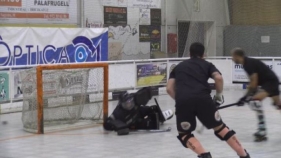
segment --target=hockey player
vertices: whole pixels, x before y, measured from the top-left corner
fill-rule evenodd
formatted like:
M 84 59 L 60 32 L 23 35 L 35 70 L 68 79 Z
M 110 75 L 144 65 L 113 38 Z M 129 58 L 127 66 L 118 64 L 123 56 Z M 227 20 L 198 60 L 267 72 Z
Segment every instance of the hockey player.
M 173 111 L 169 110 L 162 112 L 158 104 L 151 106 L 145 106 L 152 97 L 151 90 L 150 86 L 139 90 L 138 92 L 129 94 L 130 93 L 125 93 L 120 96 L 118 104 L 111 115 L 107 119 L 103 127 L 107 130 L 112 130 L 116 131 L 120 135 L 125 135 L 129 134 L 129 130 L 145 129 L 148 130 L 159 130 L 159 124 L 165 122 L 173 117 Z
M 203 125 L 209 129 L 214 129 L 214 133 L 221 141 L 226 141 L 231 148 L 236 151 L 240 158 L 250 158 L 249 154 L 246 151 L 239 142 L 235 135 L 234 131 L 229 129 L 223 122 L 218 112 L 215 104 L 210 96 L 211 90 L 207 81 L 210 78 L 214 79 L 215 83 L 216 91 L 217 92 L 214 98 L 216 102 L 222 102 L 223 98 L 222 94 L 223 88 L 223 79 L 220 73 L 214 65 L 208 62 L 203 59 L 205 48 L 201 43 L 193 43 L 190 47 L 190 59 L 184 61 L 177 65 L 171 72 L 167 85 L 167 93 L 176 101 L 176 115 L 178 134 L 179 132 L 178 138 L 184 147 L 189 148 L 197 154 L 199 158 L 212 158 L 211 154 L 205 150 L 198 140 L 194 136 L 192 133 L 196 127 L 196 116 L 201 121 Z
M 248 75 L 250 81 L 246 95 L 239 100 L 239 106 L 243 106 L 245 103 L 249 103 L 250 107 L 257 113 L 258 123 L 258 132 L 254 133 L 255 141 L 259 142 L 267 139 L 266 134 L 267 136 L 264 114 L 262 107 L 262 101 L 267 97 L 271 97 L 273 101 L 273 105 L 280 109 L 279 88 L 279 82 L 278 78 L 275 74 L 269 67 L 259 60 L 247 57 L 244 51 L 240 48 L 236 48 L 231 51 L 233 60 L 237 64 L 242 64 L 244 69 Z M 261 89 L 257 89 L 260 85 Z

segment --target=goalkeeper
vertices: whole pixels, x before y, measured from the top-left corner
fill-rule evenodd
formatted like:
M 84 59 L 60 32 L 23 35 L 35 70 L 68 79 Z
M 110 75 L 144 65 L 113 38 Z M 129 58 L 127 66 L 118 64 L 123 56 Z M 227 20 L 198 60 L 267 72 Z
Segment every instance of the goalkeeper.
M 124 135 L 129 134 L 129 130 L 134 130 L 143 129 L 148 130 L 159 129 L 159 124 L 164 122 L 169 119 L 173 118 L 173 111 L 169 110 L 162 112 L 158 104 L 151 106 L 145 106 L 152 97 L 151 89 L 150 87 L 146 87 L 141 89 L 135 93 L 128 94 L 127 92 L 119 96 L 119 101 L 116 108 L 114 109 L 113 113 L 109 116 L 104 124 L 104 128 L 107 130 L 112 130 L 116 131 L 120 135 Z
M 249 77 L 250 81 L 246 95 L 239 100 L 239 106 L 243 106 L 245 103 L 249 103 L 250 107 L 257 112 L 258 120 L 258 131 L 254 135 L 255 141 L 259 142 L 267 139 L 266 134 L 267 136 L 264 117 L 264 113 L 262 107 L 262 101 L 267 97 L 271 97 L 273 101 L 273 105 L 278 109 L 280 109 L 279 88 L 279 81 L 276 75 L 269 67 L 259 60 L 251 58 L 248 58 L 245 54 L 244 50 L 240 48 L 236 48 L 231 51 L 233 60 L 237 64 L 242 64 Z M 258 87 L 259 85 L 261 88 L 258 92 Z

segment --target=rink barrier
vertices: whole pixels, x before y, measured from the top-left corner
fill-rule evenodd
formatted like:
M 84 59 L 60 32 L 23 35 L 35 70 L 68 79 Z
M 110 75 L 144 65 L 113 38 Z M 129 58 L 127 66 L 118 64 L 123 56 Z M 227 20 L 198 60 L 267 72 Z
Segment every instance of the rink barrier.
M 166 70 L 169 75 L 171 66 L 177 64 L 182 61 L 189 58 L 164 58 L 162 59 L 155 59 L 133 60 L 109 61 L 105 62 L 109 64 L 109 100 L 116 100 L 116 96 L 122 92 L 126 91 L 133 92 L 137 91 L 137 90 L 142 87 L 138 87 L 136 82 L 137 76 L 137 70 L 136 66 L 140 64 L 159 63 L 163 63 L 167 64 Z M 14 75 L 20 70 L 24 69 L 33 68 L 37 65 L 29 65 L 27 66 L 9 66 L 1 67 L 0 70 L 1 72 L 5 72 L 9 74 L 9 100 L 0 100 L 0 113 L 5 113 L 18 112 L 22 110 L 22 101 L 21 97 L 15 97 L 16 92 L 14 80 Z M 231 57 L 209 57 L 205 59 L 214 64 L 221 72 L 224 78 L 225 90 L 239 90 L 243 89 L 242 84 L 233 84 L 233 71 L 234 66 Z M 166 91 L 165 84 L 160 85 L 153 85 L 154 87 L 155 95 L 163 95 L 167 94 Z M 274 62 L 277 61 L 281 63 L 281 58 L 263 57 L 256 57 L 262 60 L 272 61 L 274 68 Z M 210 79 L 210 84 L 214 83 Z M 168 80 L 168 74 L 166 79 Z

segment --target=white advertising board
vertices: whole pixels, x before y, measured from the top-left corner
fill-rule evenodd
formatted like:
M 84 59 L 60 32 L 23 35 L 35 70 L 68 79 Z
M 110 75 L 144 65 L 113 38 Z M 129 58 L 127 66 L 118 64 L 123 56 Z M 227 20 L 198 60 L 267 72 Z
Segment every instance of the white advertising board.
M 244 70 L 244 69 L 242 65 L 233 63 L 232 66 L 232 81 L 235 82 L 249 82 L 248 76 Z M 274 65 L 272 60 L 262 60 L 262 62 L 264 62 L 270 69 L 274 70 Z M 280 75 L 281 77 L 281 72 Z
M 274 71 L 278 77 L 279 79 L 279 83 L 281 80 L 281 60 L 275 60 L 274 63 L 273 67 Z
M 0 0 L 0 23 L 28 23 L 35 24 L 33 23 L 48 24 L 52 23 L 61 24 L 77 24 L 78 22 L 77 13 L 78 15 L 77 4 L 77 0 Z

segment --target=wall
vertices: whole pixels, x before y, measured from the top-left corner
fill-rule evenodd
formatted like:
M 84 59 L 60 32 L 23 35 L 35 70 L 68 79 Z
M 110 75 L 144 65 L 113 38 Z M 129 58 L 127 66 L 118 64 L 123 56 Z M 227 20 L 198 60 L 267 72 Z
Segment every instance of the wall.
M 228 21 L 227 15 L 226 0 L 161 0 L 162 18 L 162 25 L 161 29 L 162 33 L 161 40 L 161 51 L 167 52 L 167 33 L 177 33 L 177 20 L 179 19 L 183 20 L 202 21 L 214 21 L 216 26 L 209 27 L 206 35 L 208 47 L 208 55 L 211 56 L 217 55 L 219 56 L 223 54 L 223 28 L 227 25 Z M 86 19 L 94 27 L 103 27 L 103 0 L 77 0 L 78 4 L 78 25 L 81 27 L 85 27 L 86 23 Z M 128 50 L 122 52 L 122 59 L 146 59 L 150 58 L 150 48 L 149 44 L 145 43 L 139 43 L 137 38 L 138 34 L 132 36 L 130 32 L 123 35 L 125 43 L 124 47 Z M 138 29 L 139 17 L 139 8 L 128 8 L 128 23 L 131 27 L 131 29 L 134 28 Z M 196 1 L 200 2 L 200 12 L 194 12 L 193 10 L 194 2 Z M 54 25 L 52 21 L 50 21 L 50 24 L 38 25 L 49 27 Z M 72 27 L 74 26 L 63 25 L 59 25 L 59 26 L 63 27 Z M 27 24 L 24 24 L 20 26 L 31 26 Z M 117 42 L 110 39 L 109 42 Z M 58 28 L 58 25 L 55 25 L 54 26 Z M 17 27 L 18 25 L 12 25 Z
M 177 1 L 176 5 L 177 5 L 176 9 L 177 19 L 183 20 L 194 21 L 214 21 L 215 23 L 215 27 L 209 31 L 209 40 L 208 38 L 209 45 L 208 47 L 210 56 L 219 56 L 223 55 L 223 31 L 225 26 L 229 24 L 228 17 L 228 10 L 226 2 L 228 1 L 224 0 L 199 0 L 200 4 L 200 11 L 198 12 L 194 12 L 193 10 L 194 2 L 197 0 L 175 0 Z
M 229 56 L 230 54 L 231 49 L 236 48 L 234 47 L 239 47 L 243 48 L 246 52 L 248 56 L 269 56 L 276 57 L 280 56 L 281 44 L 280 46 L 281 40 L 280 41 L 281 33 L 281 27 L 279 26 L 228 26 L 225 30 L 224 37 L 225 35 L 224 46 L 225 50 L 225 54 L 223 55 Z
M 109 38 L 109 47 L 120 47 L 119 50 L 121 51 L 117 51 L 117 54 L 122 54 L 121 57 L 114 56 L 110 60 L 118 60 L 123 59 L 121 60 L 140 59 L 150 59 L 150 42 L 139 42 L 139 38 L 140 8 L 127 8 L 128 22 L 128 26 L 122 28 L 121 26 L 115 27 L 109 27 L 109 32 L 112 31 L 116 37 L 112 38 Z M 98 27 L 103 24 L 103 5 L 101 0 L 84 0 L 84 24 L 86 23 L 86 19 L 94 27 Z M 162 49 L 160 50 L 166 51 L 165 42 L 166 42 L 165 37 L 166 30 L 163 25 L 161 31 L 162 37 L 161 41 L 162 45 Z M 165 22 L 165 2 L 166 1 L 162 0 L 161 6 L 162 12 L 162 26 Z M 167 11 L 170 11 L 170 9 L 175 2 L 168 1 L 168 6 Z M 132 33 L 136 31 L 136 34 Z M 122 43 L 122 45 L 119 44 Z
M 280 56 L 279 50 L 281 49 L 280 44 L 280 39 L 281 33 L 280 29 L 281 19 L 281 1 L 279 0 L 228 0 L 229 4 L 230 18 L 232 26 L 227 27 L 224 34 L 225 38 L 225 44 L 224 42 L 225 50 L 225 55 L 229 55 L 230 50 L 235 47 L 239 47 L 244 48 L 248 56 Z
M 281 1 L 279 0 L 229 0 L 229 4 L 231 19 L 231 24 L 234 25 L 280 25 L 281 23 L 281 16 L 280 18 L 281 10 Z
M 30 27 L 76 27 L 80 25 L 79 16 L 80 18 L 80 2 L 82 1 L 76 0 L 71 1 L 67 0 L 63 0 L 59 1 L 61 3 L 46 3 L 49 1 L 42 1 L 20 0 L 12 0 L 6 1 L 0 0 L 0 14 L 1 12 L 0 21 L 0 26 L 8 26 L 25 27 L 29 26 Z
M 178 0 L 162 0 L 162 34 L 163 32 L 162 41 L 162 49 L 163 51 L 167 52 L 167 34 L 172 33 L 176 34 L 177 32 L 177 6 Z

